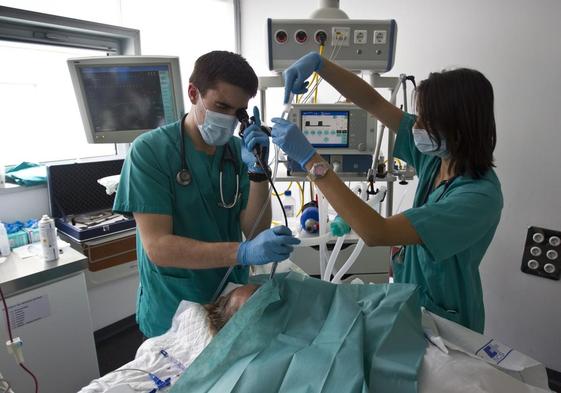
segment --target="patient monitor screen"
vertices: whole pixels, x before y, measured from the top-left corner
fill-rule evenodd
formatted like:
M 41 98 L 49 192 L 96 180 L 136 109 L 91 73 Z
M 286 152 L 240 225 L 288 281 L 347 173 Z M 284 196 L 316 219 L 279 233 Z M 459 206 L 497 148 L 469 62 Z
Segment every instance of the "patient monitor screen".
M 80 75 L 94 132 L 105 132 L 125 130 L 141 130 L 152 129 L 177 120 L 170 70 L 168 65 L 135 65 L 131 66 L 99 66 L 84 67 L 80 69 Z
M 312 145 L 319 148 L 346 148 L 349 144 L 349 111 L 301 111 L 301 127 L 302 131 Z

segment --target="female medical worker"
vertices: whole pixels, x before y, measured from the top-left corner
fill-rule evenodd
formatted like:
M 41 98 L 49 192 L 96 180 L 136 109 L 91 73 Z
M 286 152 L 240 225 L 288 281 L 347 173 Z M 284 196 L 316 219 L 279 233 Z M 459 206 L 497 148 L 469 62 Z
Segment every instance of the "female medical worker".
M 419 179 L 413 208 L 388 218 L 382 217 L 359 198 L 342 182 L 310 144 L 296 125 L 282 119 L 273 119 L 273 142 L 309 171 L 311 177 L 334 208 L 369 246 L 384 246 L 405 245 L 393 258 L 392 265 L 395 282 L 418 284 L 420 288 L 421 304 L 432 312 L 479 332 L 484 330 L 484 310 L 479 272 L 479 265 L 492 239 L 500 219 L 503 203 L 500 183 L 493 169 L 493 153 L 496 141 L 492 85 L 480 72 L 468 69 L 460 69 L 430 74 L 428 79 L 422 81 L 416 91 L 416 107 L 418 116 L 405 113 L 387 101 L 359 77 L 315 53 L 310 53 L 300 59 L 284 72 L 286 102 L 290 93 L 301 94 L 308 90 L 306 80 L 313 72 L 317 72 L 344 96 L 373 115 L 397 134 L 393 155 L 415 166 Z
M 270 228 L 271 218 L 267 178 L 263 169 L 255 165 L 255 157 L 250 153 L 257 144 L 268 150 L 269 139 L 257 126 L 259 113 L 255 111 L 256 125 L 245 130 L 244 142 L 232 136 L 238 122 L 234 114 L 240 109 L 246 109 L 250 98 L 256 94 L 258 80 L 253 70 L 241 56 L 230 52 L 216 51 L 205 54 L 198 59 L 189 81 L 188 96 L 192 104 L 191 111 L 180 120 L 139 136 L 132 145 L 123 167 L 114 206 L 115 211 L 133 213 L 137 226 L 137 254 L 140 283 L 138 293 L 136 318 L 142 332 L 147 338 L 162 334 L 170 327 L 172 318 L 180 301 L 184 299 L 200 303 L 209 303 L 226 272 L 226 267 L 237 265 L 229 277 L 230 281 L 245 284 L 248 278 L 248 265 L 269 263 L 286 259 L 292 250 L 292 245 L 298 242 L 286 227 Z M 258 222 L 259 214 L 264 204 L 269 206 Z M 248 239 L 242 243 L 242 230 Z

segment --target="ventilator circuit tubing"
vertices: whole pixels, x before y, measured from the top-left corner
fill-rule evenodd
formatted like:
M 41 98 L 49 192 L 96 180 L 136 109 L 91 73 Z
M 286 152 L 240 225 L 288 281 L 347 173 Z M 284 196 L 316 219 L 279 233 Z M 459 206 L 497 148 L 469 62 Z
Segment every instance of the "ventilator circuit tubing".
M 338 255 L 346 237 L 338 237 L 328 262 L 327 259 L 327 244 L 333 237 L 327 230 L 328 209 L 327 202 L 321 191 L 317 189 L 318 198 L 319 224 L 320 231 L 319 236 L 311 239 L 301 238 L 301 242 L 299 246 L 306 246 L 319 245 L 320 257 L 320 277 L 324 280 L 329 281 L 331 275 Z M 335 275 L 332 282 L 336 283 L 340 283 L 341 279 L 353 265 L 366 243 L 360 238 L 351 255 Z M 374 171 L 378 162 L 385 129 L 385 125 L 382 125 L 376 147 L 373 155 L 372 166 L 372 171 Z M 366 201 L 373 209 L 375 204 L 381 204 L 386 194 L 386 187 L 381 187 L 380 191 L 372 200 Z M 392 91 L 390 103 L 396 105 L 397 95 L 404 79 L 405 75 L 400 75 L 399 79 Z M 288 104 L 283 112 L 283 116 L 288 114 L 289 106 Z
M 321 191 L 316 187 L 316 193 L 318 197 L 319 213 L 319 236 L 330 232 L 327 230 L 328 215 L 328 210 L 327 201 L 325 197 Z M 319 242 L 320 262 L 320 277 L 324 276 L 327 264 L 327 239 Z
M 355 262 L 364 247 L 365 243 L 361 238 L 357 243 L 354 250 L 348 259 L 339 270 L 335 275 L 331 282 L 336 283 L 340 283 L 342 278 L 350 269 Z M 382 211 L 381 210 L 381 202 L 384 200 L 387 190 L 385 187 L 380 187 L 379 192 L 371 200 L 367 202 L 372 208 L 376 210 L 374 205 L 378 204 L 378 212 Z
M 337 257 L 346 238 L 346 234 L 342 236 L 337 238 L 335 245 L 328 262 L 327 265 L 323 278 L 324 281 L 330 281 L 333 270 Z
M 327 239 L 322 239 L 320 242 L 320 272 L 324 280 L 330 281 L 329 280 L 337 258 L 345 238 L 338 238 L 332 253 L 327 264 L 325 271 L 321 270 L 324 265 L 325 254 L 322 251 L 322 247 L 326 247 Z M 342 278 L 350 269 L 355 262 L 364 247 L 365 243 L 362 239 L 359 239 L 351 255 L 335 275 L 331 282 L 336 283 L 340 283 Z M 385 125 L 381 125 L 380 133 L 373 156 L 372 165 L 372 171 L 374 171 L 378 162 L 385 129 Z M 373 199 L 367 202 L 373 209 L 375 204 L 381 204 L 386 194 L 386 190 L 383 186 Z M 398 93 L 404 77 L 402 74 L 392 91 L 390 102 L 395 105 Z M 319 211 L 320 217 L 320 227 L 321 229 L 322 215 L 322 210 L 321 207 Z
M 358 256 L 364 247 L 365 243 L 361 238 L 357 243 L 352 253 L 348 259 L 338 272 L 336 273 L 334 277 L 331 281 L 333 283 L 340 283 L 343 276 L 352 266 L 358 257 Z

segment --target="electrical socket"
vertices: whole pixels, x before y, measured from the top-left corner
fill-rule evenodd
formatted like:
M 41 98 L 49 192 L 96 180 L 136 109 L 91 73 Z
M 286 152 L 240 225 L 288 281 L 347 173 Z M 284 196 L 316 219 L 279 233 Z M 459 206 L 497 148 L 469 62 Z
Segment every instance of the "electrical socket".
M 555 280 L 560 280 L 561 276 L 561 232 L 539 227 L 529 227 L 528 229 L 521 267 L 522 272 L 538 276 Z
M 368 31 L 366 30 L 354 30 L 354 38 L 353 43 L 356 44 L 361 44 L 363 45 L 368 43 Z
M 331 45 L 334 46 L 349 46 L 350 44 L 350 31 L 351 31 L 350 27 L 333 27 L 332 30 L 332 41 Z

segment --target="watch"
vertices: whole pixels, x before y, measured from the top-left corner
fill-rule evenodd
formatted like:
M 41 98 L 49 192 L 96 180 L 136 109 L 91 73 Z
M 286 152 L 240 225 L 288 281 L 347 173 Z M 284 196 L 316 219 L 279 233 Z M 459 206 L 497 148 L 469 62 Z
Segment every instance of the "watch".
M 310 180 L 314 181 L 323 177 L 324 177 L 331 168 L 331 166 L 328 162 L 324 161 L 319 162 L 313 164 L 313 165 L 308 172 L 308 176 Z

